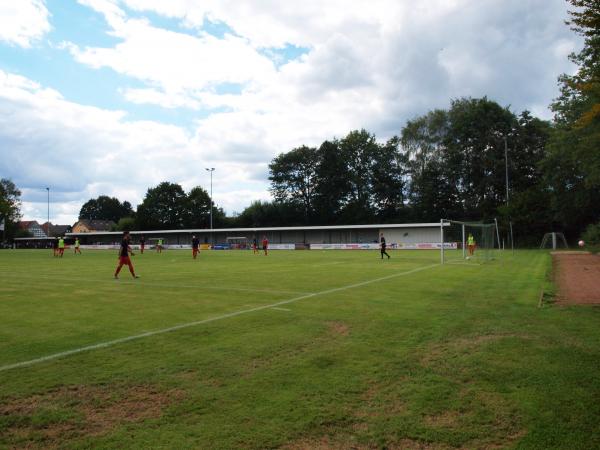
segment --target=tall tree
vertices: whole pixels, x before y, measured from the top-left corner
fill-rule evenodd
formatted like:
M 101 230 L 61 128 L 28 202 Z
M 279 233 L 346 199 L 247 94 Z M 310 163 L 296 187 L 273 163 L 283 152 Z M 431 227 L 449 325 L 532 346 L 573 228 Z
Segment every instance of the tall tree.
M 349 185 L 348 196 L 342 212 L 342 222 L 347 223 L 368 223 L 374 221 L 374 209 L 372 205 L 372 187 L 373 163 L 379 149 L 375 136 L 363 129 L 351 132 L 339 142 L 340 154 L 347 166 L 348 181 Z
M 459 176 L 462 158 L 454 158 L 453 162 L 449 160 L 448 143 L 453 141 L 450 135 L 451 124 L 448 111 L 438 109 L 407 122 L 402 130 L 400 142 L 408 160 L 407 162 L 409 183 L 408 190 L 408 199 L 410 206 L 412 220 L 428 222 L 436 221 L 443 217 L 451 217 L 462 218 L 463 215 L 459 200 Z
M 597 207 L 600 196 L 600 109 L 600 3 L 596 0 L 568 0 L 575 9 L 569 12 L 571 19 L 567 22 L 574 32 L 584 37 L 584 45 L 581 51 L 570 55 L 569 59 L 579 67 L 574 75 L 563 74 L 559 78 L 561 93 L 551 106 L 554 113 L 555 128 L 548 145 L 548 152 L 543 164 L 550 191 L 551 202 L 555 221 L 573 236 L 578 236 L 588 223 L 600 220 L 600 212 Z
M 91 199 L 84 204 L 81 209 L 79 215 L 79 219 L 98 220 L 111 220 L 117 223 L 122 217 L 133 217 L 135 214 L 130 203 L 127 200 L 122 203 L 116 198 L 103 195 L 95 199 Z
M 455 213 L 462 213 L 464 217 L 471 219 L 489 219 L 497 215 L 497 208 L 506 203 L 505 160 L 503 136 L 507 136 L 517 124 L 515 115 L 507 109 L 484 97 L 479 99 L 464 98 L 452 101 L 449 113 L 449 129 L 446 141 L 447 153 L 445 165 L 450 183 L 456 186 L 458 191 L 458 202 Z
M 373 158 L 372 167 L 372 200 L 379 222 L 395 221 L 406 218 L 405 193 L 406 195 L 405 177 L 407 173 L 408 158 L 406 154 L 399 151 L 400 138 L 394 136 L 384 144 L 379 146 Z
M 318 153 L 316 148 L 303 146 L 294 149 L 286 153 L 282 153 L 275 158 L 273 160 L 269 166 L 270 171 L 271 191 L 276 201 L 286 203 L 297 204 L 303 212 L 305 225 L 310 223 L 314 213 L 315 194 L 317 178 L 316 173 L 318 161 Z
M 345 160 L 341 155 L 340 144 L 338 140 L 324 141 L 318 149 L 318 163 L 315 173 L 316 180 L 315 199 L 315 206 L 317 221 L 318 224 L 333 224 L 337 222 L 340 215 L 341 211 L 347 200 L 348 194 L 350 188 L 349 183 L 348 167 Z
M 189 221 L 190 212 L 187 195 L 183 189 L 179 184 L 167 182 L 163 182 L 153 188 L 149 188 L 143 201 L 138 207 L 137 214 L 138 224 L 141 230 L 164 229 L 179 229 L 184 227 Z
M 21 192 L 11 180 L 2 178 L 0 181 L 0 222 L 4 221 L 5 230 L 3 234 L 5 238 L 12 238 L 17 230 L 16 227 L 16 223 L 21 219 L 20 208 L 21 204 L 20 200 Z
M 283 202 L 274 202 L 254 201 L 235 219 L 235 226 L 246 228 L 301 225 L 303 220 L 302 216 L 299 212 L 295 205 Z
M 199 186 L 191 189 L 187 195 L 187 207 L 188 212 L 185 226 L 189 228 L 210 228 L 211 200 L 209 194 L 206 190 Z M 218 228 L 226 225 L 228 220 L 223 209 L 216 206 L 213 201 L 212 218 L 214 228 Z

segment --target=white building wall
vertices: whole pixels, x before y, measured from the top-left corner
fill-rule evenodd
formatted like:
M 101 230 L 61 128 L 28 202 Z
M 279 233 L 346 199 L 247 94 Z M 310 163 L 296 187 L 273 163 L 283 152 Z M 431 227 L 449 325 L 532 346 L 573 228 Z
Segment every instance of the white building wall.
M 440 232 L 439 228 L 427 227 L 429 228 L 397 228 L 381 229 L 380 231 L 384 236 L 388 245 L 395 243 L 400 244 L 431 243 L 440 242 Z

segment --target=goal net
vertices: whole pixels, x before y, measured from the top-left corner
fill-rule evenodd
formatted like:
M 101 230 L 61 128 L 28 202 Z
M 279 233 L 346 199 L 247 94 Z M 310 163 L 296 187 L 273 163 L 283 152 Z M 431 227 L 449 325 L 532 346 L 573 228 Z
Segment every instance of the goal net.
M 445 220 L 442 228 L 443 242 L 455 244 L 457 245 L 444 245 L 442 252 L 442 263 L 456 263 L 460 262 L 469 263 L 481 263 L 488 262 L 499 257 L 500 252 L 497 243 L 499 242 L 497 224 L 494 222 L 489 223 L 479 222 L 469 222 Z
M 554 250 L 562 248 L 567 249 L 569 248 L 567 242 L 563 233 L 557 232 L 553 232 L 551 233 L 546 233 L 543 237 L 542 242 L 540 246 L 541 249 L 545 249 L 550 248 Z

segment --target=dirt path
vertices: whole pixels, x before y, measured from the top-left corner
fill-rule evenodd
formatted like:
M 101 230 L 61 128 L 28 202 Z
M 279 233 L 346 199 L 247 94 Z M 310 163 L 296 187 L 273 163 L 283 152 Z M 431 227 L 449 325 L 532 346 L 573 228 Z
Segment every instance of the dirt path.
M 557 303 L 562 305 L 583 304 L 596 304 L 600 305 L 600 255 L 595 255 L 583 252 L 556 252 L 552 254 L 553 258 L 554 275 L 558 288 L 558 294 Z

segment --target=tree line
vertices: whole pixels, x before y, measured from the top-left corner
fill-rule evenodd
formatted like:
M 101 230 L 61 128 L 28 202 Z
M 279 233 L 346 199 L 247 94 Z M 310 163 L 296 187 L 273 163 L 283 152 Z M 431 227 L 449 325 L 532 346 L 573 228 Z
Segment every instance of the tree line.
M 553 121 L 540 120 L 526 110 L 517 114 L 486 97 L 454 99 L 448 109 L 436 109 L 408 121 L 398 134 L 381 143 L 367 130 L 355 130 L 340 138 L 333 138 L 313 147 L 303 145 L 280 154 L 269 163 L 269 180 L 273 201 L 254 201 L 236 217 L 227 217 L 222 208 L 212 206 L 214 228 L 409 222 L 431 222 L 446 218 L 465 220 L 487 220 L 498 218 L 502 224 L 512 223 L 521 244 L 535 244 L 546 231 L 564 231 L 571 240 L 577 239 L 588 225 L 588 236 L 600 235 L 600 209 L 600 4 L 594 0 L 567 0 L 574 8 L 567 23 L 573 31 L 584 38 L 583 50 L 568 57 L 579 67 L 574 75 L 559 76 L 560 95 L 549 105 L 554 114 Z M 135 212 L 131 204 L 105 196 L 89 200 L 81 209 L 79 219 L 102 219 L 115 221 L 118 229 L 209 228 L 211 200 L 205 189 L 196 187 L 187 192 L 177 183 L 164 182 L 149 189 Z M 10 180 L 0 180 L 0 215 L 6 218 L 9 233 L 19 215 L 19 191 Z
M 145 230 L 195 228 L 209 228 L 210 218 L 211 199 L 206 190 L 198 186 L 187 192 L 177 183 L 163 182 L 156 186 L 148 189 L 142 202 L 135 212 L 130 203 L 125 200 L 122 204 L 117 198 L 104 196 L 89 200 L 82 207 L 79 214 L 79 219 L 98 220 L 110 220 L 116 223 L 115 230 Z M 222 208 L 213 206 L 213 226 L 218 228 L 226 224 L 227 219 Z

